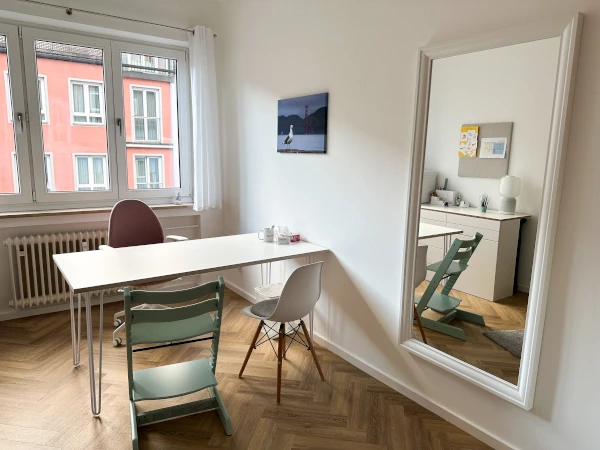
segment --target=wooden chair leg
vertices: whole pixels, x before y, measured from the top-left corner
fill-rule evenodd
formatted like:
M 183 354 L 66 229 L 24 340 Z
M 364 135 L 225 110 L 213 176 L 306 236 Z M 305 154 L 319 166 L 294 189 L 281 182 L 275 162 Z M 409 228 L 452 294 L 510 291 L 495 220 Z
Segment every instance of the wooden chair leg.
M 264 322 L 261 320 L 256 330 L 255 334 L 251 343 L 244 361 L 238 376 L 241 378 L 245 368 L 257 341 Z
M 302 327 L 303 331 L 313 358 L 315 362 L 317 368 L 320 375 L 321 380 L 324 381 L 325 379 L 315 351 L 313 343 L 310 337 L 310 335 L 303 321 L 304 320 L 300 320 L 300 323 Z
M 284 350 L 284 342 L 285 324 L 281 322 L 279 331 L 278 348 L 278 353 L 277 382 L 277 404 L 280 404 L 281 390 L 282 365 L 282 358 Z
M 427 340 L 425 334 L 424 329 L 422 325 L 420 317 L 417 310 L 417 306 L 416 305 L 412 305 L 414 306 L 414 317 L 417 322 L 423 342 L 426 344 L 427 344 Z

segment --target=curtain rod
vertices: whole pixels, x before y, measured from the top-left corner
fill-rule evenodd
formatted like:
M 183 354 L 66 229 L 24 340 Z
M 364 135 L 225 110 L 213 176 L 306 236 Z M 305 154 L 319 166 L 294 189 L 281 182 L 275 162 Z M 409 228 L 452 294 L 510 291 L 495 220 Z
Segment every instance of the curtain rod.
M 22 2 L 61 9 L 64 9 L 67 15 L 71 16 L 75 12 L 115 19 L 122 20 L 167 28 L 182 31 L 194 33 L 193 29 L 182 28 L 163 24 L 146 21 L 118 16 L 104 13 L 97 12 L 76 8 L 69 7 L 48 3 L 36 0 L 17 0 Z M 212 37 L 217 38 L 216 33 Z

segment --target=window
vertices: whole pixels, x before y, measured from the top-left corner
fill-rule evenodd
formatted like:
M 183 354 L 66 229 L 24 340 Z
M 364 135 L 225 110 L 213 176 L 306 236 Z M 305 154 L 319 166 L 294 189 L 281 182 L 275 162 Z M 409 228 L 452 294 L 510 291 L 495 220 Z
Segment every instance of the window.
M 40 116 L 43 124 L 48 124 L 49 122 L 48 104 L 47 81 L 46 75 L 38 75 L 38 90 L 40 109 Z M 12 99 L 8 71 L 4 71 L 6 100 L 8 116 L 8 121 L 12 123 L 13 119 L 13 114 Z
M 5 94 L 7 110 L 8 123 L 12 123 L 13 119 L 13 110 L 11 90 L 10 81 L 8 71 L 4 71 L 4 78 Z
M 102 155 L 75 155 L 75 185 L 77 191 L 99 191 L 108 189 L 106 172 L 107 172 L 106 156 Z
M 54 176 L 54 168 L 53 163 L 52 154 L 48 153 L 44 153 L 44 166 L 46 178 L 46 188 L 49 193 L 55 191 Z
M 70 88 L 71 124 L 76 125 L 84 124 L 101 125 L 104 123 L 103 102 L 103 87 L 102 83 L 78 80 L 69 80 Z
M 15 193 L 19 193 L 20 185 L 19 181 L 18 166 L 18 161 L 16 152 L 12 152 L 11 158 L 12 164 L 13 189 L 14 194 Z
M 49 124 L 48 102 L 47 79 L 46 75 L 38 75 L 38 90 L 40 113 L 40 117 L 43 124 Z
M 132 87 L 132 117 L 133 123 L 132 128 L 134 131 L 134 141 L 160 142 L 160 109 L 159 105 L 160 97 L 160 89 L 137 87 Z
M 22 210 L 29 204 L 36 204 L 36 209 L 63 208 L 71 202 L 77 206 L 90 202 L 97 205 L 109 205 L 120 199 L 135 198 L 157 203 L 169 202 L 180 192 L 184 201 L 191 201 L 192 174 L 189 75 L 185 51 L 99 38 L 95 36 L 30 27 L 6 25 L 0 22 L 0 195 L 0 204 L 0 210 L 8 204 Z
M 159 189 L 164 187 L 163 180 L 163 175 L 164 169 L 162 156 L 146 156 L 134 155 L 134 164 L 136 189 Z

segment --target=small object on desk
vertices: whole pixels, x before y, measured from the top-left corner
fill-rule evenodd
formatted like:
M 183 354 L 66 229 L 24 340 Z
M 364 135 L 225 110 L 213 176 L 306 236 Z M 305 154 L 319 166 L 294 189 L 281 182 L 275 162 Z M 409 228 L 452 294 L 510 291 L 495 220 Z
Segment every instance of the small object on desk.
M 447 190 L 448 188 L 448 178 L 445 178 L 444 187 L 443 185 L 443 190 Z
M 480 211 L 484 213 L 487 211 L 487 207 L 489 202 L 489 196 L 485 193 L 480 196 L 479 201 L 480 207 Z
M 292 243 L 301 241 L 300 240 L 300 234 L 298 233 L 291 233 L 290 238 L 290 242 Z
M 290 235 L 286 234 L 278 234 L 277 239 L 277 244 L 282 245 L 289 245 L 291 241 Z
M 468 208 L 470 206 L 469 201 L 465 200 L 463 200 L 461 201 L 459 206 L 462 208 Z
M 259 231 L 258 236 L 259 240 L 263 240 L 266 242 L 270 242 L 270 243 L 274 242 L 274 225 L 270 227 L 265 227 L 264 229 Z M 263 237 L 261 237 L 261 233 L 263 233 Z

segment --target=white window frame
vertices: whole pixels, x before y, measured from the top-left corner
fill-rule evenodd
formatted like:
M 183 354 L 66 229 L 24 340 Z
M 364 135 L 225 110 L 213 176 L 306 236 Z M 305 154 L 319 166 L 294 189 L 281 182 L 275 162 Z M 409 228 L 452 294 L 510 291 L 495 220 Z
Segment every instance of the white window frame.
M 106 154 L 100 153 L 73 153 L 73 164 L 74 190 L 77 192 L 104 192 L 109 188 L 108 165 L 108 159 Z M 91 182 L 87 185 L 83 185 L 79 184 L 79 177 L 77 159 L 84 157 L 88 159 L 88 176 Z M 102 158 L 103 162 L 104 182 L 103 184 L 95 184 L 93 181 L 93 158 Z M 89 190 L 79 190 L 80 187 L 89 187 Z M 104 189 L 93 189 L 101 186 Z
M 42 86 L 42 92 L 40 93 L 38 88 L 38 93 L 43 104 L 44 105 L 40 104 L 40 112 L 44 111 L 45 117 L 42 121 L 43 124 L 50 124 L 49 115 L 49 110 L 47 80 L 47 75 L 38 75 L 38 86 Z M 10 84 L 9 80 L 8 71 L 4 70 L 4 75 L 5 89 L 7 112 L 8 122 L 13 124 L 12 110 L 13 112 L 12 100 L 12 96 L 10 90 Z M 39 84 L 40 80 L 42 84 Z
M 103 117 L 103 123 L 76 123 L 82 126 L 96 126 L 106 128 L 106 153 L 96 153 L 102 155 L 108 155 L 107 163 L 108 167 L 108 190 L 96 191 L 77 191 L 77 182 L 73 191 L 47 191 L 46 186 L 46 179 L 44 161 L 45 150 L 43 136 L 44 131 L 40 123 L 40 115 L 37 96 L 27 95 L 29 110 L 31 131 L 30 136 L 36 200 L 37 204 L 45 204 L 47 208 L 84 207 L 114 204 L 118 199 L 118 188 L 113 180 L 117 180 L 117 162 L 115 139 L 115 131 L 106 124 L 114 124 L 114 114 L 111 70 L 112 64 L 112 55 L 110 41 L 99 38 L 70 33 L 66 33 L 36 28 L 22 27 L 23 58 L 25 70 L 24 74 L 27 86 L 36 86 L 36 77 L 37 61 L 35 45 L 36 40 L 64 43 L 95 48 L 103 51 L 103 65 L 104 81 L 89 80 L 73 77 L 66 80 L 69 98 L 69 111 L 71 123 L 73 117 L 71 80 L 96 84 L 102 83 L 103 89 L 100 96 L 101 113 Z M 78 154 L 87 153 L 83 148 Z M 55 182 L 61 181 L 55 178 Z
M 139 158 L 145 158 L 145 164 L 148 181 L 149 179 L 150 172 L 149 167 L 149 158 L 155 158 L 159 159 L 159 180 L 158 184 L 161 186 L 157 189 L 164 189 L 165 179 L 165 166 L 164 155 L 160 154 L 132 154 L 133 162 L 134 189 L 139 190 L 151 190 L 150 188 L 146 189 L 142 189 L 137 186 L 140 184 L 154 184 L 149 181 L 142 183 L 137 182 L 138 177 L 136 159 Z
M 103 127 L 106 125 L 105 112 L 105 102 L 103 94 L 104 83 L 100 81 L 94 80 L 75 78 L 68 78 L 70 114 L 70 122 L 72 126 L 99 126 Z M 84 112 L 74 112 L 73 87 L 76 83 L 83 86 L 84 94 Z M 95 86 L 99 87 L 100 93 L 100 113 L 90 113 L 90 102 L 89 87 L 91 86 Z M 75 115 L 80 116 L 85 116 L 87 121 L 85 122 L 78 122 L 74 120 Z M 101 118 L 101 122 L 91 122 L 90 118 Z
M 18 27 L 10 24 L 0 23 L 0 35 L 6 36 L 8 65 L 9 69 L 5 77 L 6 96 L 11 100 L 12 110 L 8 110 L 9 119 L 12 123 L 17 114 L 21 114 L 22 120 L 21 124 L 13 124 L 14 142 L 15 148 L 10 150 L 17 155 L 16 159 L 18 180 L 19 185 L 16 193 L 0 193 L 0 206 L 9 208 L 33 204 L 33 194 L 31 172 L 29 164 L 30 158 L 29 142 L 28 141 L 29 125 L 26 120 L 26 113 L 21 54 L 19 40 Z M 12 162 L 16 161 L 13 156 Z
M 144 85 L 132 85 L 130 87 L 130 118 L 132 137 L 132 142 L 139 143 L 147 143 L 158 144 L 162 143 L 162 91 L 160 87 L 156 87 Z M 136 139 L 135 132 L 135 121 L 136 117 L 134 113 L 134 91 L 142 91 L 143 97 L 143 108 L 144 116 L 139 118 L 143 118 L 144 124 L 144 132 L 145 140 Z M 157 116 L 150 118 L 147 114 L 147 92 L 154 91 L 157 96 Z M 148 140 L 148 119 L 157 119 L 157 140 Z
M 192 202 L 192 164 L 191 141 L 192 136 L 191 117 L 191 97 L 188 62 L 184 51 L 158 47 L 151 45 L 135 44 L 117 41 L 113 41 L 112 46 L 114 66 L 114 81 L 115 105 L 124 105 L 124 95 L 130 95 L 130 92 L 125 93 L 123 89 L 123 78 L 121 70 L 122 52 L 129 53 L 175 59 L 177 63 L 177 86 L 173 86 L 172 95 L 178 110 L 172 110 L 171 122 L 178 125 L 173 134 L 173 161 L 174 169 L 178 164 L 179 172 L 173 174 L 174 184 L 179 184 L 179 187 L 156 189 L 129 189 L 127 170 L 119 171 L 119 198 L 134 198 L 144 200 L 158 200 L 170 203 L 179 192 L 184 202 Z M 127 167 L 127 147 L 143 147 L 142 142 L 126 143 L 126 132 L 117 133 L 117 155 L 119 167 Z M 116 111 L 116 117 L 124 117 L 124 110 Z M 155 144 L 149 143 L 148 147 L 153 149 Z M 132 185 L 136 186 L 135 179 Z M 163 118 L 161 110 L 161 123 Z

